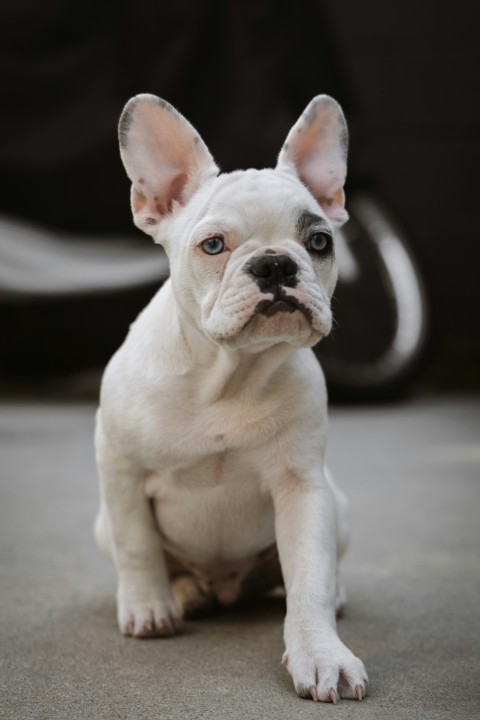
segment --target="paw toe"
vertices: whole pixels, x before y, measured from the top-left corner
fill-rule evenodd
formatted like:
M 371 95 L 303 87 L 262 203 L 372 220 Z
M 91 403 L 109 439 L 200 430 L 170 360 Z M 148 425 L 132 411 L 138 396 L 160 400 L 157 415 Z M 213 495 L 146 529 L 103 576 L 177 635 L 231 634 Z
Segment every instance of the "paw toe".
M 156 626 L 157 635 L 161 637 L 166 637 L 171 636 L 175 634 L 175 630 L 172 621 L 168 618 L 164 618 L 158 622 Z
M 129 616 L 124 622 L 120 621 L 120 627 L 122 634 L 126 635 L 127 636 L 132 636 L 134 631 L 134 621 L 132 616 Z
M 368 695 L 368 679 L 362 663 L 358 661 L 360 667 L 353 669 L 344 669 L 341 673 L 338 685 L 341 697 L 347 699 L 353 699 L 361 701 Z
M 138 638 L 146 638 L 153 637 L 155 633 L 154 632 L 154 626 L 152 620 L 145 620 L 136 626 L 134 632 L 134 636 Z
M 338 698 L 336 690 L 334 688 L 330 688 L 329 693 L 330 699 L 333 704 L 337 704 L 338 700 Z
M 298 696 L 305 699 L 311 699 L 313 698 L 311 690 L 313 688 L 316 692 L 315 685 L 308 685 L 300 683 L 295 686 L 295 690 Z

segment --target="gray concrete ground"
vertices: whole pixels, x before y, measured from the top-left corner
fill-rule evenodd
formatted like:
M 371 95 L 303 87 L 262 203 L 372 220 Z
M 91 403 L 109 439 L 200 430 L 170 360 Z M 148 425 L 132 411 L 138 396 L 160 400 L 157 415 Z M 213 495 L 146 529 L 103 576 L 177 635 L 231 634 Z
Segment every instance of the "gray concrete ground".
M 93 405 L 6 403 L 0 406 L 1 530 L 1 647 L 2 671 L 0 715 L 7 719 L 184 719 L 340 718 L 480 719 L 480 400 L 422 400 L 394 407 L 332 410 L 329 463 L 353 502 L 354 540 L 342 570 L 350 598 L 346 617 L 338 624 L 341 637 L 367 663 L 372 693 L 363 703 L 343 701 L 335 707 L 297 699 L 286 671 L 281 667 L 283 599 L 271 597 L 188 624 L 185 633 L 176 639 L 143 641 L 122 638 L 116 629 L 114 606 L 114 573 L 94 545 L 90 531 L 98 500 L 92 449 Z

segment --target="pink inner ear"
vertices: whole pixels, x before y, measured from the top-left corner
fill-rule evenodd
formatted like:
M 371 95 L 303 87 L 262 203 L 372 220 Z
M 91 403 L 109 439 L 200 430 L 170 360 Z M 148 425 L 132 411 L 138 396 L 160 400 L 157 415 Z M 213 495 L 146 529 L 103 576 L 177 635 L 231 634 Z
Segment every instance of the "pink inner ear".
M 176 174 L 172 174 L 171 178 L 165 181 L 164 185 L 162 187 L 163 192 L 158 191 L 158 195 L 154 195 L 154 200 L 156 209 L 160 215 L 168 214 L 172 209 L 173 203 L 182 201 L 182 194 L 188 180 L 188 176 L 186 171 L 179 170 Z
M 172 211 L 174 203 L 185 204 L 204 179 L 217 174 L 218 170 L 208 150 L 192 126 L 169 104 L 153 96 L 143 95 L 132 99 L 126 107 L 120 123 L 121 154 L 128 174 L 133 183 L 131 200 L 135 224 L 147 232 L 152 233 L 152 227 L 159 223 L 163 217 Z
M 343 183 L 344 179 L 338 165 L 327 165 L 318 154 L 312 158 L 311 156 L 303 165 L 301 161 L 296 163 L 296 171 L 301 181 L 308 187 L 312 194 L 330 219 L 336 222 L 343 223 L 348 219 L 348 214 L 344 208 L 345 198 L 343 187 Z
M 311 154 L 304 158 L 298 158 L 296 164 L 298 173 L 303 182 L 309 187 L 316 198 L 325 202 L 334 200 L 336 195 L 343 187 L 345 179 L 344 164 L 336 158 L 332 157 L 333 153 L 325 154 L 317 151 L 314 155 Z M 341 199 L 337 196 L 337 201 Z
M 184 189 L 188 181 L 188 174 L 186 170 L 179 169 L 175 171 L 166 172 L 164 167 L 163 171 L 159 171 L 157 175 L 157 187 L 149 187 L 149 183 L 143 178 L 139 178 L 138 183 L 140 190 L 133 184 L 132 191 L 132 208 L 136 225 L 142 229 L 150 229 L 160 222 L 161 218 L 171 212 L 174 202 L 182 202 Z

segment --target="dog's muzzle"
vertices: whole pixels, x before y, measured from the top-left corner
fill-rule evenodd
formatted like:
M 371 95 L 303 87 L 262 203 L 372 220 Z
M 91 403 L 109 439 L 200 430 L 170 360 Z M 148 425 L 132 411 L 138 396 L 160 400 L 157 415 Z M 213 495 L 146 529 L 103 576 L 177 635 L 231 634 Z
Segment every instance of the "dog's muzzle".
M 251 259 L 244 267 L 244 271 L 253 278 L 262 292 L 272 294 L 274 298 L 261 300 L 255 309 L 255 314 L 261 314 L 271 316 L 279 312 L 292 313 L 299 309 L 311 321 L 311 312 L 295 298 L 286 294 L 282 289 L 286 287 L 295 287 L 298 282 L 297 274 L 299 269 L 297 263 L 288 254 L 278 254 L 271 250 L 267 250 L 264 254 Z

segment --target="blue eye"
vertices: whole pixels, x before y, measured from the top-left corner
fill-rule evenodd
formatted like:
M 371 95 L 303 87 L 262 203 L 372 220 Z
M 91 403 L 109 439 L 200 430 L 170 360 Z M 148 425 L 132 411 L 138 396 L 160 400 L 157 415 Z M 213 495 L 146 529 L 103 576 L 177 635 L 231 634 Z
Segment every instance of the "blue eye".
M 308 245 L 308 249 L 314 252 L 319 253 L 325 253 L 329 251 L 331 247 L 331 237 L 328 233 L 320 232 L 312 235 L 309 241 Z
M 214 255 L 222 253 L 225 247 L 224 241 L 221 236 L 214 236 L 204 240 L 201 244 L 202 249 L 205 253 L 210 255 Z

